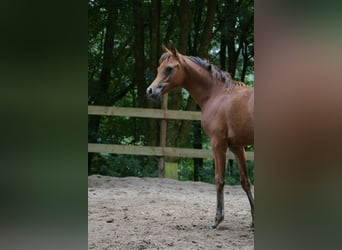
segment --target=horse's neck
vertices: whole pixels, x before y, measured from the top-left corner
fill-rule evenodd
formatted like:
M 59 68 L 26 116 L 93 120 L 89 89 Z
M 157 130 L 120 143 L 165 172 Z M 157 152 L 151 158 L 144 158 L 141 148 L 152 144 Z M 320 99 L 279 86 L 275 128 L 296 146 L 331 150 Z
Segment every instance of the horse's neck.
M 186 69 L 187 73 L 186 79 L 184 83 L 184 88 L 187 89 L 190 94 L 195 101 L 202 109 L 215 92 L 222 88 L 219 84 L 215 84 L 214 80 L 211 76 L 209 72 L 206 72 L 198 66 L 192 67 L 195 64 L 191 62 L 191 65 L 188 64 Z

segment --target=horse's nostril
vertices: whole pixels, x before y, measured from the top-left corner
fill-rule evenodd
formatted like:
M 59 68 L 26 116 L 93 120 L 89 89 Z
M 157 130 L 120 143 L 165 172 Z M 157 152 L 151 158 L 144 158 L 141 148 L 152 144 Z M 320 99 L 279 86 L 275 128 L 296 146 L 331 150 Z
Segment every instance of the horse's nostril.
M 151 95 L 152 95 L 152 91 L 153 93 L 152 88 L 149 88 L 148 90 L 148 94 Z

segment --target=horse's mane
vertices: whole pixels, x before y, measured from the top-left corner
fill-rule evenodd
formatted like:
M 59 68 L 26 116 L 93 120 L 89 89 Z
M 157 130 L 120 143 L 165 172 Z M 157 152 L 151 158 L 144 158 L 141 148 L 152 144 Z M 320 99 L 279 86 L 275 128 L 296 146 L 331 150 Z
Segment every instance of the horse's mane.
M 233 79 L 229 73 L 219 69 L 213 64 L 212 65 L 209 61 L 199 58 L 200 57 L 189 56 L 185 56 L 190 60 L 209 72 L 210 74 L 211 72 L 212 77 L 220 81 L 225 84 L 226 87 L 241 86 L 246 86 L 243 82 L 237 81 Z
M 237 81 L 233 79 L 229 73 L 219 69 L 213 64 L 206 60 L 202 59 L 198 57 L 190 56 L 184 56 L 204 69 L 209 72 L 212 76 L 214 78 L 218 80 L 224 84 L 225 86 L 229 88 L 235 86 L 246 86 L 243 82 Z M 172 53 L 170 52 L 166 52 L 161 55 L 159 62 L 160 64 L 164 61 L 169 59 L 172 55 Z

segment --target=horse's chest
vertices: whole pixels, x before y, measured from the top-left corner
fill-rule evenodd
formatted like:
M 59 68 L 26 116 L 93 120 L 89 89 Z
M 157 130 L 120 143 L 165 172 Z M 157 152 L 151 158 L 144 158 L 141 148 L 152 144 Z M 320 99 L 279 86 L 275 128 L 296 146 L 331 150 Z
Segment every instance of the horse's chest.
M 224 114 L 219 112 L 213 112 L 203 112 L 202 115 L 202 121 L 201 119 L 202 126 L 204 130 L 209 137 L 215 136 L 219 136 L 224 138 L 228 136 L 228 124 Z

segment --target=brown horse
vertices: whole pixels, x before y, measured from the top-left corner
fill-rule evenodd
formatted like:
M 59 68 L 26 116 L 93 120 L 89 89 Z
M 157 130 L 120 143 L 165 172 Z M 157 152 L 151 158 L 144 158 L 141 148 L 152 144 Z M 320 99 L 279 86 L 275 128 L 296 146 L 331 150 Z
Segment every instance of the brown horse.
M 164 52 L 159 61 L 158 73 L 155 79 L 147 89 L 147 96 L 153 99 L 159 99 L 160 96 L 174 89 L 181 87 L 186 89 L 200 107 L 202 111 L 201 123 L 207 135 L 209 136 L 215 161 L 215 179 L 217 195 L 217 210 L 214 224 L 210 228 L 215 228 L 224 220 L 224 194 L 226 153 L 227 147 L 232 151 L 236 158 L 240 174 L 240 181 L 243 189 L 247 194 L 251 208 L 252 220 L 252 226 L 254 223 L 254 203 L 251 191 L 251 186 L 248 175 L 244 146 L 254 144 L 254 88 L 246 86 L 244 83 L 233 80 L 229 73 L 221 71 L 217 67 L 210 63 L 197 57 L 185 56 L 179 53 L 171 41 L 170 50 L 163 46 Z

